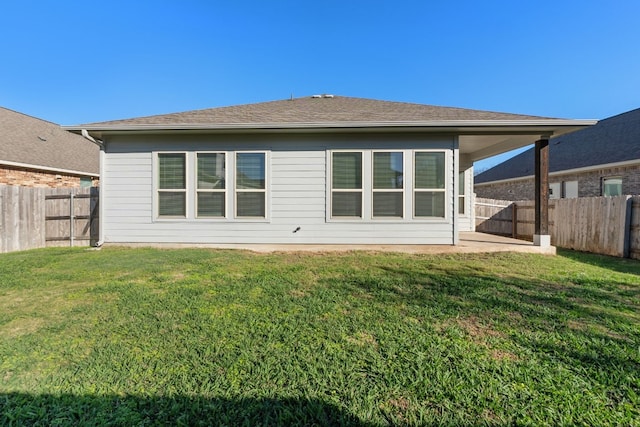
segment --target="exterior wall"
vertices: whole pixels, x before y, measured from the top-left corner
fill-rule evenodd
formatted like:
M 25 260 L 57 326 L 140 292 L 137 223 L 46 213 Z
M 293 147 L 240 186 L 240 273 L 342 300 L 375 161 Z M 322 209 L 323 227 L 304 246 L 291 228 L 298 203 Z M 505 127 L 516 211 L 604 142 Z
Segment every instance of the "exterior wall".
M 559 174 L 555 173 L 550 175 L 549 180 L 550 184 L 568 181 L 578 181 L 578 189 L 579 197 L 596 197 L 602 195 L 602 178 L 622 177 L 622 193 L 626 195 L 640 195 L 640 164 L 631 166 L 605 168 L 576 173 Z M 477 197 L 505 200 L 534 200 L 534 178 L 528 178 L 496 183 L 482 184 L 476 184 L 475 189 Z
M 181 135 L 177 136 L 153 135 L 132 137 L 126 136 L 113 136 L 107 139 L 101 178 L 101 191 L 103 239 L 105 243 L 275 244 L 453 244 L 454 174 L 454 159 L 457 155 L 455 137 L 426 138 L 414 135 L 308 135 L 271 135 L 262 136 L 212 135 Z M 445 206 L 446 218 L 412 220 L 411 215 L 411 190 L 405 193 L 405 218 L 380 220 L 328 219 L 328 152 L 334 149 L 375 149 L 388 150 L 441 149 L 445 151 L 447 160 Z M 155 194 L 153 152 L 177 151 L 191 153 L 199 151 L 238 151 L 243 150 L 268 151 L 267 219 L 158 219 L 154 213 Z M 364 177 L 364 192 L 371 188 L 370 177 Z M 188 207 L 195 191 L 191 188 L 187 191 Z M 195 171 L 187 169 L 188 178 L 193 184 Z M 405 182 L 413 182 L 409 171 L 405 169 Z
M 39 170 L 4 165 L 0 165 L 0 184 L 13 185 L 29 187 L 46 187 L 51 188 L 74 187 L 80 187 L 81 176 Z M 98 179 L 92 179 L 92 186 L 98 186 Z

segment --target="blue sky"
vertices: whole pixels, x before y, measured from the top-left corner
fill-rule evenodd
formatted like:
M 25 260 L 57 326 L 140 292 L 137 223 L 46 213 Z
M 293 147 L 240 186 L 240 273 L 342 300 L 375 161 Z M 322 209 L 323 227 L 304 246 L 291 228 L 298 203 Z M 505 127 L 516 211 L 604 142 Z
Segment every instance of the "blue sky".
M 163 0 L 145 1 L 8 1 L 0 8 L 0 106 L 62 124 L 74 124 L 229 105 L 266 101 L 322 93 L 566 118 L 603 118 L 640 107 L 640 4 L 637 0 L 437 1 L 396 0 L 232 1 Z M 483 169 L 499 161 L 495 159 L 477 166 Z

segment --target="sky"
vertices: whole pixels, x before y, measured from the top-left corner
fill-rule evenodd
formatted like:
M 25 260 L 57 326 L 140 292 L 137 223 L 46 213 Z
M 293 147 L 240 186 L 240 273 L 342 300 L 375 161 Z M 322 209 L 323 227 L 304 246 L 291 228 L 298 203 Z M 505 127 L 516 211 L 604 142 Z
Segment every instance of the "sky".
M 640 0 L 475 0 L 397 0 L 393 1 L 363 0 L 208 0 L 88 0 L 5 0 L 0 8 L 0 106 L 63 125 L 67 125 L 267 101 L 325 93 L 347 96 L 574 119 L 601 119 L 640 107 Z M 476 163 L 476 170 L 485 169 L 509 157 L 503 156 Z

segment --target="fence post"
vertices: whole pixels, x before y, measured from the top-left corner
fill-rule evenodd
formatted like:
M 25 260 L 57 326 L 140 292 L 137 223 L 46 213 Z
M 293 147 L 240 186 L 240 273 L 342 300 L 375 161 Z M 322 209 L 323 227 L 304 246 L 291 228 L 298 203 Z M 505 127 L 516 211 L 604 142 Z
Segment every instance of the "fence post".
M 517 240 L 517 206 L 516 202 L 511 203 L 512 209 L 512 237 Z
M 75 223 L 74 216 L 74 196 L 73 191 L 71 191 L 70 196 L 70 227 L 70 246 L 73 247 L 74 245 L 74 221 Z
M 627 196 L 626 202 L 624 230 L 623 235 L 623 258 L 631 258 L 631 239 L 632 227 L 633 199 L 631 196 Z

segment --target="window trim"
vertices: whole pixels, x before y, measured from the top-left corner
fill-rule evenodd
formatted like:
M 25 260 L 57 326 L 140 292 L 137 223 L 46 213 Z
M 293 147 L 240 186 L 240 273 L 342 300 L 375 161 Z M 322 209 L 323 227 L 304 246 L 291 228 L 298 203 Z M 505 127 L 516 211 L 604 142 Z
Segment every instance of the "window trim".
M 406 192 L 407 188 L 406 183 L 406 159 L 405 150 L 391 149 L 375 149 L 371 151 L 371 190 L 370 188 L 371 196 L 370 200 L 371 214 L 371 220 L 382 221 L 400 221 L 406 219 Z M 375 157 L 376 153 L 400 153 L 402 156 L 402 170 L 403 182 L 401 188 L 385 189 L 375 189 Z M 376 192 L 381 193 L 401 193 L 402 197 L 402 211 L 401 216 L 376 216 L 374 208 L 374 196 Z
M 229 203 L 228 204 L 229 182 L 229 154 L 225 151 L 194 151 L 194 174 L 195 172 L 194 181 L 194 216 L 196 220 L 223 220 L 228 219 Z M 223 189 L 200 189 L 198 181 L 198 156 L 201 154 L 223 154 L 225 161 L 224 173 L 225 185 Z M 198 194 L 201 193 L 223 193 L 224 204 L 225 203 L 223 216 L 200 216 L 198 206 Z
M 270 208 L 269 210 L 270 202 L 268 189 L 270 184 L 269 151 L 266 150 L 237 150 L 233 152 L 233 195 L 233 204 L 234 220 L 239 221 L 265 221 L 269 220 Z M 238 154 L 263 154 L 264 158 L 264 189 L 237 189 L 237 160 Z M 264 193 L 264 206 L 265 216 L 238 216 L 237 208 L 238 204 L 237 202 L 239 193 Z
M 190 218 L 189 199 L 189 181 L 190 165 L 189 156 L 187 151 L 179 151 L 171 150 L 169 151 L 159 151 L 153 152 L 154 162 L 154 177 L 153 181 L 154 191 L 153 190 L 154 198 L 153 202 L 154 208 L 154 216 L 156 220 L 184 220 Z M 160 189 L 160 158 L 162 154 L 181 154 L 184 156 L 185 172 L 185 187 L 182 189 Z M 170 193 L 183 192 L 185 195 L 185 215 L 160 215 L 160 192 L 172 192 Z
M 458 195 L 457 193 L 458 201 L 458 210 L 457 215 L 460 217 L 469 217 L 469 210 L 466 204 L 467 192 L 467 186 L 466 184 L 468 180 L 467 170 L 463 171 L 459 171 L 459 176 L 462 175 L 463 179 L 458 178 Z M 462 206 L 462 214 L 460 210 Z
M 418 150 L 412 150 L 412 206 L 411 219 L 419 221 L 436 221 L 449 220 L 451 214 L 448 208 L 447 195 L 450 185 L 446 185 L 450 182 L 450 162 L 447 149 L 416 149 Z M 440 189 L 422 188 L 416 188 L 416 155 L 424 152 L 433 153 L 444 153 L 444 188 Z M 444 216 L 416 216 L 416 204 L 415 197 L 417 192 L 440 192 L 444 193 Z M 454 191 L 452 187 L 451 189 L 452 193 Z
M 365 157 L 365 150 L 359 149 L 337 149 L 335 150 L 329 150 L 329 159 L 330 159 L 328 171 L 329 179 L 329 199 L 328 203 L 329 207 L 328 214 L 328 218 L 333 221 L 361 221 L 365 220 Z M 333 189 L 333 175 L 334 153 L 360 153 L 361 157 L 361 189 Z M 360 192 L 361 196 L 361 208 L 360 206 L 361 216 L 333 216 L 333 196 L 334 192 L 340 192 L 351 193 Z

